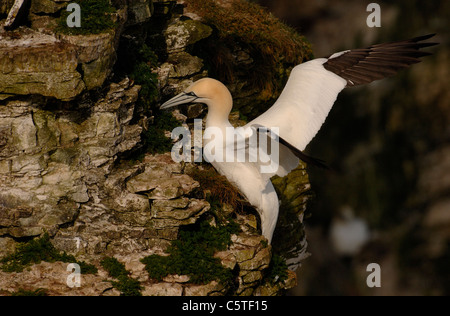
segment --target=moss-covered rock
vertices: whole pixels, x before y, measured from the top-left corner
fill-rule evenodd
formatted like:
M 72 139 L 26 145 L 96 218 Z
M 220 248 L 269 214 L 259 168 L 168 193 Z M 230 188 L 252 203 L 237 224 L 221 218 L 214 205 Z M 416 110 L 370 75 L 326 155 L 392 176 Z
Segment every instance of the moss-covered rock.
M 58 1 L 59 2 L 52 0 L 32 0 L 31 3 L 30 11 L 33 13 L 40 14 L 54 14 L 61 10 L 67 6 L 67 3 Z
M 258 287 L 266 284 L 273 250 L 261 235 L 257 213 L 225 178 L 205 166 L 173 162 L 169 152 L 173 144 L 167 132 L 193 119 L 193 110 L 189 119 L 178 111 L 176 120 L 171 114 L 157 111 L 157 101 L 177 92 L 196 80 L 215 73 L 221 66 L 213 67 L 218 50 L 210 50 L 212 43 L 223 43 L 231 54 L 223 65 L 231 60 L 237 79 L 231 86 L 237 94 L 238 107 L 263 90 L 249 84 L 252 65 L 272 47 L 269 39 L 261 46 L 257 39 L 263 39 L 261 24 L 275 22 L 267 13 L 241 3 L 219 9 L 231 14 L 239 8 L 246 11 L 250 20 L 242 19 L 243 29 L 239 30 L 228 17 L 213 23 L 214 18 L 192 14 L 176 1 L 118 0 L 110 2 L 85 0 L 83 4 L 97 5 L 103 21 L 108 21 L 105 28 L 93 23 L 76 35 L 54 27 L 57 21 L 64 22 L 66 1 L 37 0 L 33 2 L 29 27 L 22 26 L 0 34 L 0 71 L 0 172 L 0 255 L 11 253 L 18 239 L 42 236 L 46 231 L 58 253 L 67 253 L 95 263 L 100 275 L 83 278 L 90 290 L 73 291 L 93 295 L 120 295 L 128 292 L 157 295 L 171 294 L 186 295 L 255 294 Z M 31 265 L 18 274 L 16 283 L 7 272 L 0 272 L 0 288 L 11 294 L 22 287 L 31 293 L 42 287 L 41 275 L 49 280 L 49 295 L 67 294 L 66 286 L 50 276 L 52 267 L 59 273 L 65 269 L 61 262 L 39 263 Z M 105 256 L 114 258 L 122 273 L 110 274 L 110 267 L 100 264 Z M 284 61 L 277 60 L 277 66 L 264 73 L 264 77 L 276 68 L 282 78 L 287 74 Z M 142 258 L 154 258 L 156 271 L 140 262 Z M 278 285 L 270 294 L 278 293 L 290 285 L 288 281 Z M 285 185 L 294 197 L 288 200 L 296 205 L 295 187 Z M 105 288 L 103 279 L 109 279 L 117 289 Z M 114 67 L 119 44 L 119 63 Z M 239 121 L 239 113 L 235 112 L 232 121 Z M 286 266 L 278 265 L 277 274 Z M 169 263 L 170 269 L 159 269 Z
M 14 30 L 0 32 L 0 62 L 2 66 L 0 74 L 0 99 L 10 98 L 16 95 L 41 95 L 62 100 L 72 100 L 86 90 L 90 90 L 101 87 L 109 75 L 116 60 L 116 52 L 120 32 L 125 20 L 126 14 L 124 9 L 116 11 L 107 1 L 100 2 L 89 0 L 85 0 L 81 2 L 83 10 L 83 23 L 81 28 L 68 28 L 64 16 L 70 12 L 61 9 L 67 6 L 67 2 L 47 0 L 37 0 L 32 2 L 30 15 L 31 27 L 21 26 Z M 59 28 L 53 28 L 56 24 L 56 17 L 62 10 L 63 14 Z M 80 31 L 84 36 L 71 36 L 76 30 Z M 54 34 L 60 32 L 70 35 Z M 100 22 L 104 19 L 110 23 Z M 66 28 L 71 31 L 64 32 Z
M 114 15 L 117 19 L 117 12 L 116 8 L 112 6 L 109 0 L 81 0 L 78 2 L 82 14 L 81 15 L 80 27 L 69 27 L 67 24 L 67 19 L 71 12 L 64 10 L 59 19 L 59 23 L 58 32 L 73 35 L 82 35 L 97 34 L 114 31 L 114 30 L 118 25 L 114 20 Z M 37 0 L 39 1 L 52 2 L 51 0 Z
M 281 201 L 280 213 L 276 229 L 274 235 L 273 247 L 276 249 L 276 253 L 286 259 L 290 269 L 294 271 L 299 267 L 300 263 L 308 257 L 307 248 L 307 244 L 305 228 L 303 222 L 306 210 L 313 194 L 312 192 L 308 174 L 305 165 L 301 164 L 287 176 L 283 178 L 276 177 L 272 180 Z
M 187 46 L 192 45 L 208 37 L 212 34 L 212 29 L 208 26 L 198 21 L 190 20 L 186 20 L 182 21 L 180 20 L 173 24 L 169 25 L 165 33 L 167 49 L 168 53 L 174 53 L 183 51 Z
M 72 99 L 83 91 L 85 87 L 81 74 L 77 70 L 78 63 L 76 54 L 76 50 L 74 46 L 58 41 L 55 37 L 24 29 L 20 36 L 22 38 L 15 40 L 8 40 L 0 42 L 0 62 L 2 66 L 2 70 L 0 74 L 0 93 L 11 95 L 24 95 L 37 94 L 50 97 L 55 97 L 59 99 Z
M 152 0 L 131 0 L 127 2 L 129 7 L 128 12 L 128 17 L 126 25 L 133 25 L 146 22 L 152 17 L 154 11 L 153 2 Z

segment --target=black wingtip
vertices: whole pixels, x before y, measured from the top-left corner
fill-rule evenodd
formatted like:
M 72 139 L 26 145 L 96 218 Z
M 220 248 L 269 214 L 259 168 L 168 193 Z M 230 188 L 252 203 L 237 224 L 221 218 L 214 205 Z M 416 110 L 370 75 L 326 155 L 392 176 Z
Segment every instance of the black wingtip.
M 430 56 L 432 53 L 426 51 L 422 51 L 421 49 L 438 45 L 440 43 L 428 42 L 423 42 L 432 38 L 437 34 L 426 34 L 428 35 L 419 36 L 408 40 L 398 41 L 373 45 L 367 48 L 350 50 L 337 57 L 328 60 L 323 66 L 329 71 L 347 80 L 349 87 L 365 84 L 391 76 L 395 74 L 399 71 L 420 62 L 422 57 Z
M 426 35 L 418 37 L 417 37 L 411 40 L 413 42 L 418 44 L 420 49 L 423 48 L 431 47 L 439 45 L 441 43 L 435 42 L 423 42 L 434 37 L 438 34 L 435 33 L 433 34 Z
M 410 40 L 416 42 L 423 41 L 427 40 L 436 36 L 437 34 L 438 33 L 434 33 L 426 35 L 416 37 Z

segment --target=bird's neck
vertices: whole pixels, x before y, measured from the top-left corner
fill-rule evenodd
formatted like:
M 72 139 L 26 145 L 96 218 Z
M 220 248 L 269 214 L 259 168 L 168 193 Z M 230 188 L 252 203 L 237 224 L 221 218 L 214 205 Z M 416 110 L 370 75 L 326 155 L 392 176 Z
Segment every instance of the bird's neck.
M 208 105 L 208 114 L 206 120 L 206 127 L 212 127 L 225 128 L 231 126 L 229 122 L 229 117 L 233 104 L 231 94 L 229 98 L 223 98 L 213 103 Z
M 214 148 L 214 152 L 218 155 L 221 153 L 215 151 L 225 147 L 227 143 L 228 128 L 233 127 L 229 121 L 229 115 L 231 111 L 232 104 L 208 104 L 208 113 L 206 119 L 206 127 L 204 135 L 204 146 L 208 146 Z M 219 159 L 216 161 L 225 161 L 225 156 L 219 156 L 212 159 L 207 159 L 210 161 L 215 161 L 215 159 Z M 223 102 L 223 99 L 220 101 Z
M 223 113 L 218 113 L 215 111 L 209 111 L 206 120 L 206 128 L 213 127 L 222 128 L 220 129 L 225 128 L 231 126 L 231 125 L 228 118 L 229 114 Z

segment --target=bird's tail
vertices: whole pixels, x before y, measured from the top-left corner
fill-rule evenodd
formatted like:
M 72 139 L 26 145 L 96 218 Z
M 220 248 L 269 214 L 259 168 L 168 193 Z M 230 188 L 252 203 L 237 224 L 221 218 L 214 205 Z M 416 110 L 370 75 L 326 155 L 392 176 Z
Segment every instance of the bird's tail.
M 272 240 L 273 234 L 275 230 L 278 218 L 279 210 L 279 202 L 278 197 L 271 181 L 268 181 L 266 188 L 263 192 L 261 204 L 260 208 L 260 212 L 262 231 L 263 236 L 266 237 L 270 244 Z

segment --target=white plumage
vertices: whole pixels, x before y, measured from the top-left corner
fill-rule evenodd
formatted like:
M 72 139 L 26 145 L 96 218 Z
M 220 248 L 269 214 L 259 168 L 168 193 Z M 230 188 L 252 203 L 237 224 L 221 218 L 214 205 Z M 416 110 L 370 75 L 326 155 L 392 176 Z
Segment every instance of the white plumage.
M 323 58 L 310 61 L 297 66 L 293 69 L 289 79 L 282 93 L 276 103 L 266 112 L 248 124 L 258 124 L 269 127 L 274 127 L 276 126 L 280 128 L 280 136 L 298 149 L 303 151 L 309 143 L 316 135 L 320 128 L 323 124 L 339 94 L 347 86 L 347 81 L 333 73 L 325 69 L 323 65 L 328 59 Z
M 267 111 L 243 127 L 246 134 L 262 133 L 258 129 L 262 127 L 271 129 L 278 128 L 279 154 L 279 166 L 276 171 L 269 173 L 262 173 L 260 168 L 266 164 L 260 162 L 225 162 L 211 161 L 213 166 L 242 192 L 248 200 L 258 211 L 261 217 L 262 234 L 271 242 L 277 221 L 279 209 L 279 200 L 270 179 L 274 175 L 285 176 L 298 166 L 299 159 L 320 164 L 315 160 L 301 153 L 315 136 L 325 121 L 339 93 L 346 87 L 368 83 L 394 74 L 398 71 L 420 61 L 419 57 L 429 55 L 419 50 L 424 47 L 435 45 L 434 43 L 418 43 L 433 36 L 429 35 L 405 41 L 376 45 L 364 49 L 350 50 L 334 54 L 329 58 L 319 58 L 299 65 L 294 68 L 284 89 L 276 103 Z M 233 105 L 232 97 L 226 86 L 214 79 L 205 78 L 196 82 L 184 92 L 162 105 L 160 109 L 166 109 L 177 105 L 189 103 L 204 103 L 209 107 L 205 127 L 220 130 L 225 136 L 227 128 L 233 128 L 228 119 Z M 220 139 L 212 137 L 205 137 L 204 146 L 208 148 L 219 148 L 226 152 L 225 146 L 235 143 L 235 139 Z M 238 149 L 243 144 L 238 144 Z

